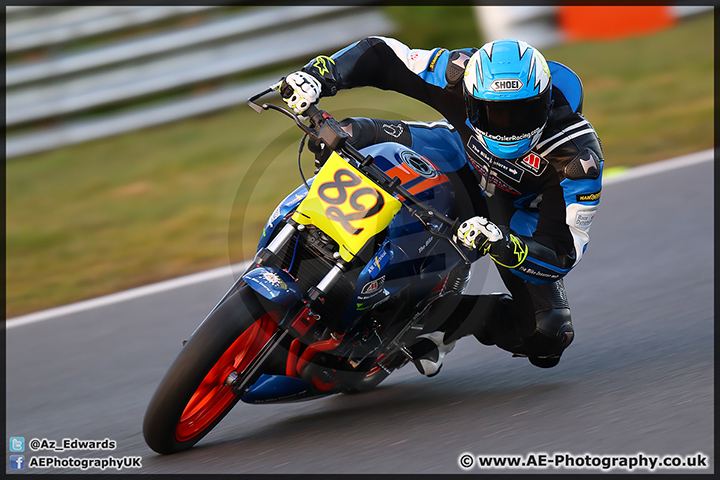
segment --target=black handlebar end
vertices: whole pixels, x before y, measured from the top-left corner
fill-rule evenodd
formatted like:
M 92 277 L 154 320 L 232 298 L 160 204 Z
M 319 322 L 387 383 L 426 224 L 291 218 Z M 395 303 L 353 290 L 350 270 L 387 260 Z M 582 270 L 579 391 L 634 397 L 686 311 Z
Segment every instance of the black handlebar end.
M 389 193 L 393 194 L 397 188 L 402 182 L 396 175 L 391 181 L 386 184 L 386 188 Z
M 366 168 L 374 163 L 374 159 L 372 156 L 368 155 L 364 157 L 364 159 L 360 163 L 360 167 L 362 168 Z

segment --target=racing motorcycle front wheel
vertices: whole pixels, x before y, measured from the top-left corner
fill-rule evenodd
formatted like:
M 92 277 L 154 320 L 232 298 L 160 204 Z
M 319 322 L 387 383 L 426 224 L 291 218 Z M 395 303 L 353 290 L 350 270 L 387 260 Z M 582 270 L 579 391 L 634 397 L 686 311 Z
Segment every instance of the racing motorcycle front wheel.
M 276 311 L 264 310 L 251 288 L 244 287 L 227 298 L 204 322 L 186 343 L 162 380 L 148 406 L 143 423 L 143 434 L 148 446 L 158 453 L 169 454 L 189 449 L 205 436 L 235 405 L 240 398 L 224 383 L 231 371 L 241 372 L 261 350 L 276 330 L 281 315 Z

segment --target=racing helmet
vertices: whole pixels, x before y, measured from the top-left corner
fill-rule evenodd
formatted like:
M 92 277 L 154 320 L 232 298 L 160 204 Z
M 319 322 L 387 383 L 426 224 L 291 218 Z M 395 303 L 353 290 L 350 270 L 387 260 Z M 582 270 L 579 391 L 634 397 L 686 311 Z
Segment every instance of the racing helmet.
M 546 60 L 539 51 L 523 41 L 507 39 L 487 43 L 473 54 L 468 62 L 464 73 L 463 86 L 467 118 L 481 144 L 492 154 L 503 159 L 514 159 L 523 156 L 537 143 L 547 122 L 551 106 L 552 81 Z

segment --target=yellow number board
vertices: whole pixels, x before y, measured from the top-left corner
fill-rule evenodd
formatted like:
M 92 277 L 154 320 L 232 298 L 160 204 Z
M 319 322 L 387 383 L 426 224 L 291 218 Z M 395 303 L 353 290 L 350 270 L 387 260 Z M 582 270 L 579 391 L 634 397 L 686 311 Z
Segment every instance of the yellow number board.
M 337 242 L 340 248 L 341 259 L 349 262 L 370 238 L 384 229 L 401 207 L 401 202 L 377 187 L 361 173 L 340 157 L 337 153 L 333 153 L 315 178 L 307 196 L 300 204 L 292 219 L 299 223 L 315 225 Z

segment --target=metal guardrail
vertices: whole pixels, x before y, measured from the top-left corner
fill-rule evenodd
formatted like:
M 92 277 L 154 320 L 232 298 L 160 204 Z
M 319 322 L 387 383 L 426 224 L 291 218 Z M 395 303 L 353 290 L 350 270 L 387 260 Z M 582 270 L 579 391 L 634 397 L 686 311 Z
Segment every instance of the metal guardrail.
M 91 74 L 78 79 L 58 82 L 49 86 L 25 89 L 9 93 L 6 97 L 6 126 L 13 126 L 26 122 L 67 114 L 168 90 L 231 74 L 235 74 L 270 65 L 277 62 L 277 53 L 281 53 L 283 59 L 291 59 L 316 51 L 320 51 L 331 43 L 337 44 L 339 38 L 343 44 L 356 38 L 354 34 L 348 39 L 348 33 L 357 29 L 357 25 L 371 25 L 381 20 L 378 13 L 370 11 L 345 18 L 313 23 L 275 33 L 261 35 L 221 46 L 170 56 L 141 65 L 119 68 L 97 74 Z M 300 43 L 292 39 L 304 39 Z
M 9 6 L 5 7 L 6 19 L 13 19 L 24 18 L 30 16 L 34 16 L 34 13 L 45 7 L 37 5 L 20 5 L 18 6 Z M 53 4 L 62 3 L 62 0 L 52 1 L 48 0 L 44 2 L 44 6 L 53 6 Z M 64 9 L 69 9 L 75 7 L 66 7 L 54 6 L 58 11 Z
M 330 13 L 338 13 L 353 7 L 331 6 L 329 7 L 301 7 L 288 9 L 279 19 L 277 9 L 258 9 L 245 14 L 219 20 L 193 27 L 100 48 L 85 52 L 61 56 L 43 61 L 7 67 L 6 72 L 6 86 L 11 87 L 63 76 L 87 70 L 99 68 L 161 54 L 165 54 L 236 36 L 245 35 L 270 27 L 308 19 Z
M 244 104 L 250 96 L 278 81 L 275 76 L 243 85 L 223 88 L 213 92 L 172 102 L 166 102 L 151 106 L 145 106 L 120 114 L 109 115 L 99 119 L 72 121 L 62 126 L 28 134 L 15 136 L 6 142 L 6 154 L 7 158 L 53 149 L 59 146 L 74 144 L 163 124 L 182 119 L 213 112 L 232 106 Z
M 317 53 L 329 53 L 362 37 L 388 34 L 395 26 L 377 10 L 352 7 L 282 7 L 281 11 L 273 7 L 255 10 L 249 9 L 239 15 L 208 23 L 79 54 L 65 56 L 29 65 L 9 65 L 6 71 L 9 90 L 6 95 L 6 124 L 10 126 L 61 116 L 71 116 L 60 125 L 9 136 L 6 142 L 6 157 L 9 158 L 155 125 L 210 112 L 245 102 L 247 97 L 275 82 L 278 78 L 255 81 L 248 85 L 234 85 L 199 96 L 119 110 L 87 121 L 77 116 L 84 110 L 101 106 L 124 103 L 132 99 L 252 70 L 297 58 L 305 59 Z M 57 80 L 53 71 L 67 76 Z M 23 86 L 31 81 L 39 82 L 36 86 Z
M 45 46 L 54 45 L 150 23 L 181 15 L 185 15 L 219 7 L 213 6 L 178 6 L 144 7 L 100 6 L 96 7 L 80 7 L 69 9 L 61 7 L 37 7 L 39 16 L 6 23 L 6 54 Z

